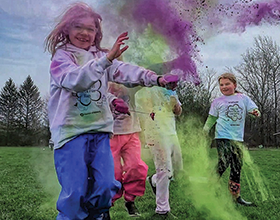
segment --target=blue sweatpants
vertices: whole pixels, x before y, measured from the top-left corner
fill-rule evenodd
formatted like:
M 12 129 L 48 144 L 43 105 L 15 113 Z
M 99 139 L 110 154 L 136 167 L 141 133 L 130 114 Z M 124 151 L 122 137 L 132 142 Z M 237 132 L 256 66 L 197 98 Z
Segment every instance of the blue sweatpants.
M 55 164 L 58 180 L 62 188 L 57 203 L 57 209 L 59 213 L 56 220 L 82 220 L 89 216 L 96 219 L 100 214 L 109 210 L 113 196 L 118 192 L 121 187 L 120 182 L 116 181 L 114 175 L 114 163 L 109 142 L 109 133 L 95 133 L 93 134 L 83 134 L 68 142 L 61 148 L 55 150 L 54 155 Z

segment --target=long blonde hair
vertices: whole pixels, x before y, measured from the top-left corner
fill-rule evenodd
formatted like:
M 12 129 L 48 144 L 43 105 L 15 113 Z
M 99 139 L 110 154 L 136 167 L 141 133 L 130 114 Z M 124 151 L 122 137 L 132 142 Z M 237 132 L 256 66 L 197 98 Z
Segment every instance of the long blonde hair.
M 82 17 L 90 17 L 94 19 L 95 24 L 97 31 L 93 45 L 95 45 L 97 49 L 101 50 L 102 51 L 106 51 L 106 49 L 101 48 L 100 44 L 103 37 L 101 26 L 101 23 L 102 19 L 100 15 L 93 10 L 90 6 L 86 4 L 81 2 L 78 2 L 71 5 L 64 12 L 61 16 L 59 16 L 60 20 L 53 30 L 47 37 L 45 41 L 45 50 L 49 51 L 52 55 L 53 56 L 56 51 L 58 47 L 64 46 L 65 44 L 70 43 L 68 32 L 69 29 L 76 19 L 78 19 Z
M 231 73 L 224 73 L 218 77 L 218 81 L 219 83 L 221 79 L 227 79 L 231 81 L 232 83 L 236 85 L 237 88 L 237 81 L 235 75 Z M 235 93 L 240 93 L 239 91 L 235 89 Z

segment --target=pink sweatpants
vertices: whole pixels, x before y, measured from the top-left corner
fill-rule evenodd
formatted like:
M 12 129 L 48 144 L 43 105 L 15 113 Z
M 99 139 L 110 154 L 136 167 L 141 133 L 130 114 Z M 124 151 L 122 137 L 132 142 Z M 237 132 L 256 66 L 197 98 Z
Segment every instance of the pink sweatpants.
M 127 201 L 134 201 L 135 197 L 144 195 L 145 189 L 145 183 L 147 175 L 148 167 L 145 163 L 141 158 L 141 144 L 138 133 L 131 133 L 133 134 L 118 135 L 114 135 L 110 142 L 112 154 L 114 159 L 115 173 L 115 179 L 122 183 L 122 187 L 113 199 L 113 202 L 120 198 L 124 195 L 124 199 Z

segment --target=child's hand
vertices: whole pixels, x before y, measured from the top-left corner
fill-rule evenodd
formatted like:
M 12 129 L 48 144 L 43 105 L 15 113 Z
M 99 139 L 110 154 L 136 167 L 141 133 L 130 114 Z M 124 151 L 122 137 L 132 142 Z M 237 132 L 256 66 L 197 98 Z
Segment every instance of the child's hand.
M 127 32 L 124 33 L 122 33 L 117 39 L 112 48 L 108 53 L 107 56 L 108 60 L 112 61 L 116 58 L 117 58 L 121 55 L 122 55 L 123 52 L 127 50 L 129 46 L 127 44 L 125 47 L 121 48 L 121 44 L 122 45 L 126 44 L 122 41 L 127 40 L 129 39 L 128 34 Z
M 173 113 L 177 116 L 179 116 L 181 114 L 182 110 L 181 106 L 178 102 L 175 96 L 171 95 L 173 96 L 170 96 L 170 106 L 172 109 Z
M 164 76 L 159 78 L 158 81 L 160 86 L 165 87 L 167 89 L 171 90 L 175 90 L 177 86 L 177 84 L 179 80 L 179 79 L 178 75 L 167 74 L 165 75 Z
M 119 98 L 120 99 L 115 99 L 112 101 L 112 105 L 114 106 L 115 111 L 117 111 L 121 113 L 130 115 L 129 108 L 126 102 L 123 100 Z
M 173 112 L 176 116 L 180 116 L 182 112 L 182 108 L 180 104 L 178 103 L 174 106 L 173 111 Z
M 254 115 L 252 116 L 259 117 L 260 116 L 260 112 L 256 109 L 252 110 L 254 111 L 249 112 L 249 114 Z

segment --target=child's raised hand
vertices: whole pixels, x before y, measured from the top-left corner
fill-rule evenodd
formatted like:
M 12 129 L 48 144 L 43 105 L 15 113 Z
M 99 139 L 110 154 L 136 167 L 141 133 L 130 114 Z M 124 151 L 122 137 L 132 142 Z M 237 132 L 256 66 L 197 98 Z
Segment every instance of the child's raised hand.
M 122 48 L 120 47 L 126 43 L 122 42 L 129 39 L 128 34 L 128 32 L 125 32 L 120 35 L 119 36 L 113 46 L 111 50 L 108 52 L 107 56 L 108 60 L 112 61 L 116 58 L 117 58 L 121 55 L 122 55 L 123 52 L 127 50 L 129 46 L 127 45 Z
M 166 88 L 167 89 L 171 90 L 175 90 L 179 81 L 179 76 L 177 75 L 170 74 L 166 74 L 164 75 L 158 79 L 159 85 Z

